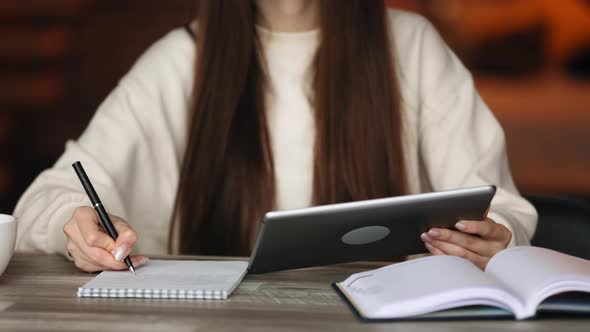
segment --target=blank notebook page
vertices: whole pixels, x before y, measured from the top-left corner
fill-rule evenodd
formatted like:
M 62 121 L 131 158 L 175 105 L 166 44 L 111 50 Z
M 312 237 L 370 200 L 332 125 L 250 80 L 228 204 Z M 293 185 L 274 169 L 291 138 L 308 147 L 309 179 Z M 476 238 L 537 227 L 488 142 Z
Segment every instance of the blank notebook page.
M 150 260 L 147 264 L 136 269 L 136 276 L 128 271 L 104 271 L 83 286 L 78 289 L 78 297 L 105 297 L 128 298 L 160 298 L 183 299 L 226 299 L 237 286 L 245 275 L 248 267 L 248 262 L 242 261 L 194 261 Z

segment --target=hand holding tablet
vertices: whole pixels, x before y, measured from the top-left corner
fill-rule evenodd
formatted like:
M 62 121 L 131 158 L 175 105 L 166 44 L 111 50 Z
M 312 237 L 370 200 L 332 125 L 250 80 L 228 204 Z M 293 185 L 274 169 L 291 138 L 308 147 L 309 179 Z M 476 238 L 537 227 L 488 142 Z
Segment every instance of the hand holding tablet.
M 477 221 L 463 220 L 454 225 L 457 230 L 450 229 L 434 228 L 424 233 L 420 236 L 426 247 L 433 255 L 447 255 L 461 257 L 467 259 L 479 267 L 483 270 L 493 256 L 507 247 L 511 240 L 512 234 L 510 230 L 505 226 L 496 222 L 488 217 L 483 221 Z

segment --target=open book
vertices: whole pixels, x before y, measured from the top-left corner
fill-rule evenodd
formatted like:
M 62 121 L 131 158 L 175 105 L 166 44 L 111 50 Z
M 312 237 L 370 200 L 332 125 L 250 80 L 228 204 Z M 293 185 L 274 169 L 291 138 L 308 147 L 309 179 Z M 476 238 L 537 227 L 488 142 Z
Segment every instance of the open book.
M 151 260 L 144 266 L 138 268 L 135 276 L 126 270 L 122 271 L 103 271 L 96 277 L 78 289 L 78 297 L 105 297 L 190 299 L 226 299 L 239 284 L 246 273 L 248 262 L 244 261 L 203 261 Z
M 362 319 L 398 319 L 412 317 L 430 318 L 426 314 L 448 310 L 439 318 L 463 316 L 488 316 L 485 312 L 474 313 L 467 310 L 468 306 L 489 306 L 503 309 L 510 312 L 518 319 L 525 319 L 536 315 L 537 310 L 541 310 L 590 313 L 590 301 L 586 301 L 590 292 L 590 261 L 574 257 L 544 248 L 519 246 L 503 250 L 492 258 L 484 272 L 468 261 L 461 258 L 450 256 L 431 256 L 383 267 L 375 270 L 354 274 L 342 282 L 333 285 Z M 545 299 L 568 292 L 584 292 L 578 294 L 582 296 L 571 299 L 560 297 L 558 301 L 551 302 Z M 462 312 L 458 314 L 446 309 L 463 308 Z M 437 318 L 436 314 L 430 317 Z

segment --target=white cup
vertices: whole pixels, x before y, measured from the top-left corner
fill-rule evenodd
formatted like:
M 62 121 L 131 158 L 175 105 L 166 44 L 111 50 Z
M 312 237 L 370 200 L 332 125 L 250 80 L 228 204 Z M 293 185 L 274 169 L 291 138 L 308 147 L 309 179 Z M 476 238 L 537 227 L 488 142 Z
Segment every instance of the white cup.
M 15 217 L 10 215 L 0 214 L 0 276 L 3 273 L 11 258 L 14 251 L 16 236 L 16 232 L 17 228 L 16 221 Z

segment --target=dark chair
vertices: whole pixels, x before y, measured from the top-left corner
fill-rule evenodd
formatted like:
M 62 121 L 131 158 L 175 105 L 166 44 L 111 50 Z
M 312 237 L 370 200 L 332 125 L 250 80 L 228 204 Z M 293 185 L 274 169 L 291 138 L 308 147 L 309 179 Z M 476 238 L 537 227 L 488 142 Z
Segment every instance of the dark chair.
M 566 198 L 532 195 L 527 195 L 526 198 L 534 205 L 538 212 L 539 216 L 539 222 L 535 233 L 531 241 L 532 245 L 551 249 L 586 259 L 590 259 L 590 203 L 580 200 Z

